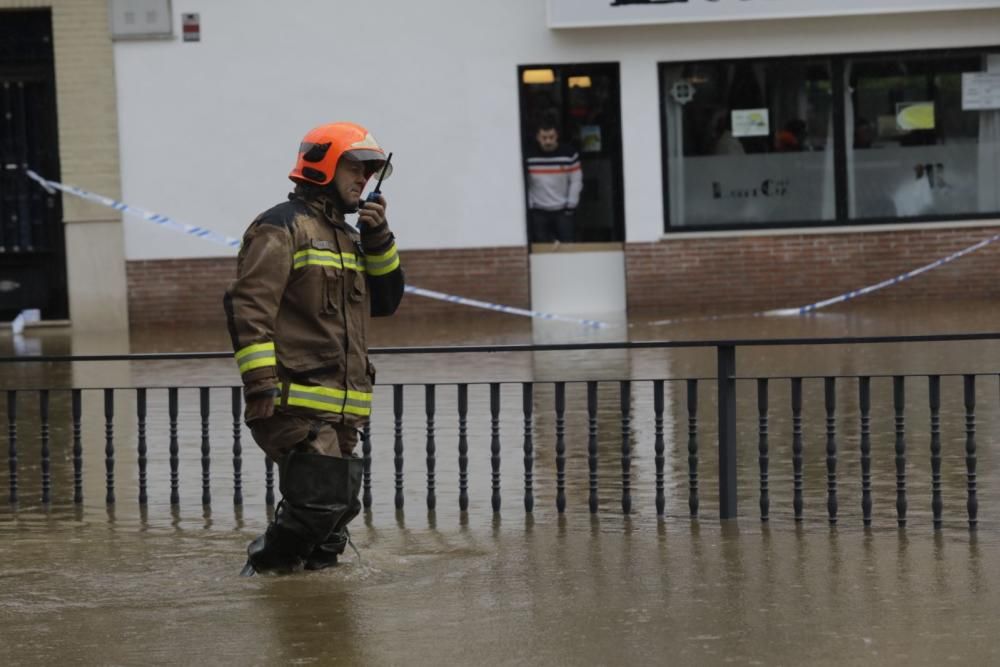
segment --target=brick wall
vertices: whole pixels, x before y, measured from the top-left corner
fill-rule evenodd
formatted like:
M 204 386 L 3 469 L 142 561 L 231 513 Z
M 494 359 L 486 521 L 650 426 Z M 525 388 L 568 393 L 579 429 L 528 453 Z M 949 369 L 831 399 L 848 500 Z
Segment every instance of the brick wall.
M 804 305 L 890 278 L 929 263 L 1000 232 L 998 227 L 970 227 L 846 233 L 770 235 L 766 236 L 679 238 L 650 243 L 626 244 L 626 270 L 629 309 L 669 312 L 756 310 Z M 962 258 L 957 261 L 865 298 L 899 300 L 915 297 L 944 299 L 957 297 L 990 298 L 1000 296 L 1000 242 Z
M 131 261 L 127 264 L 130 322 L 133 327 L 167 326 L 223 323 L 222 293 L 235 274 L 235 260 L 231 258 L 153 260 Z M 528 307 L 530 299 L 527 252 L 523 247 L 437 250 L 412 250 L 400 252 L 409 283 L 429 289 L 519 307 Z M 434 315 L 464 311 L 463 307 L 408 294 L 399 311 L 400 315 Z
M 734 237 L 713 236 L 626 244 L 627 299 L 630 311 L 684 312 L 757 310 L 802 305 L 880 281 L 931 262 L 1000 232 L 997 226 L 821 234 L 798 234 Z M 235 272 L 235 260 L 227 258 L 128 261 L 129 308 L 132 326 L 140 327 L 223 323 L 221 296 Z M 402 256 L 410 285 L 520 307 L 530 307 L 528 259 L 525 247 L 403 251 Z M 865 299 L 950 298 L 956 297 L 1000 298 L 1000 243 Z M 399 315 L 438 315 L 468 311 L 463 307 L 409 295 L 400 307 Z

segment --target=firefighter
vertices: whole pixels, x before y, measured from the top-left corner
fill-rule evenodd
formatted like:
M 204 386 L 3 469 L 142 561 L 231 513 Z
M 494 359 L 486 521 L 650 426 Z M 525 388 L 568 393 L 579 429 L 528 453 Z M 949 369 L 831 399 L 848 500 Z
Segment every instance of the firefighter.
M 288 200 L 260 214 L 246 230 L 238 257 L 237 276 L 226 291 L 224 302 L 229 330 L 244 387 L 245 419 L 257 443 L 277 465 L 282 499 L 266 532 L 250 543 L 244 574 L 320 569 L 334 565 L 350 539 L 346 525 L 359 513 L 362 460 L 354 454 L 359 430 L 369 419 L 375 370 L 367 355 L 368 317 L 393 315 L 403 295 L 404 279 L 393 235 L 387 226 L 385 197 L 366 203 L 360 198 L 368 180 L 386 165 L 386 153 L 364 127 L 340 121 L 308 131 L 299 148 L 297 162 L 288 177 L 296 184 Z M 344 216 L 357 212 L 359 232 L 347 224 Z

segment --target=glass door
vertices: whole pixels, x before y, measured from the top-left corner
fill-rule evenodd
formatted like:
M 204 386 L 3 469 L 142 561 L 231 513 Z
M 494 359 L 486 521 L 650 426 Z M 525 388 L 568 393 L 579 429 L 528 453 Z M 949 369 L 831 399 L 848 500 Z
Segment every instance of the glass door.
M 617 63 L 607 64 L 536 65 L 519 67 L 522 143 L 525 162 L 526 206 L 529 241 L 533 243 L 622 243 L 624 239 L 624 204 L 623 195 L 619 69 Z

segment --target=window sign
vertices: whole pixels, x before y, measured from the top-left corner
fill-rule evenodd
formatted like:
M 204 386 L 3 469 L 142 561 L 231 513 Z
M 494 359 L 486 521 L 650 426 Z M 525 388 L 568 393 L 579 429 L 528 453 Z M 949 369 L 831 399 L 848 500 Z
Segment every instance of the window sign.
M 732 135 L 735 137 L 752 137 L 767 136 L 770 134 L 769 111 L 766 107 L 761 109 L 732 110 Z
M 602 150 L 602 131 L 600 125 L 580 125 L 580 148 L 582 152 L 591 153 L 600 153 Z
M 896 104 L 896 120 L 897 128 L 902 131 L 929 130 L 935 129 L 935 111 L 933 102 L 907 102 Z
M 548 0 L 548 26 L 553 28 L 593 27 L 621 25 L 681 23 L 859 15 L 994 8 L 1000 7 L 1000 0 L 725 0 Z
M 1000 110 L 1000 72 L 976 73 L 962 73 L 962 108 L 966 111 Z

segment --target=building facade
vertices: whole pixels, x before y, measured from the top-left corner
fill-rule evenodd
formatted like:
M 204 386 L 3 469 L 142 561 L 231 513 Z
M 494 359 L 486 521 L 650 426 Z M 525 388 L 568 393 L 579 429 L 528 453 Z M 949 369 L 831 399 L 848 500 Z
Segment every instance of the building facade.
M 128 323 L 124 236 L 121 217 L 116 211 L 82 201 L 48 194 L 23 177 L 23 167 L 34 168 L 49 177 L 117 197 L 120 191 L 120 177 L 113 49 L 108 26 L 108 3 L 103 0 L 0 0 L 0 90 L 3 94 L 0 191 L 0 315 L 8 321 L 24 308 L 38 308 L 47 320 L 71 319 L 82 330 L 123 329 Z
M 364 3 L 155 0 L 107 2 L 0 2 L 0 22 L 35 7 L 51 15 L 59 137 L 56 178 L 230 236 L 238 236 L 257 213 L 282 200 L 290 187 L 286 177 L 302 134 L 313 125 L 342 118 L 365 123 L 394 155 L 395 174 L 383 186 L 411 285 L 499 303 L 563 313 L 594 314 L 624 309 L 669 312 L 793 307 L 863 286 L 933 261 L 1000 231 L 1000 0 L 733 0 L 673 2 L 626 0 L 515 0 L 492 2 L 374 0 Z M 220 294 L 235 270 L 230 250 L 62 197 L 68 314 L 77 326 L 92 311 L 108 322 L 128 317 L 134 325 L 186 324 L 222 320 Z M 552 124 L 578 154 L 584 181 L 570 242 L 530 244 L 525 156 L 532 152 L 539 124 Z M 879 298 L 994 296 L 1000 291 L 993 246 L 882 294 Z M 410 297 L 403 307 L 409 313 L 438 313 L 456 306 Z

